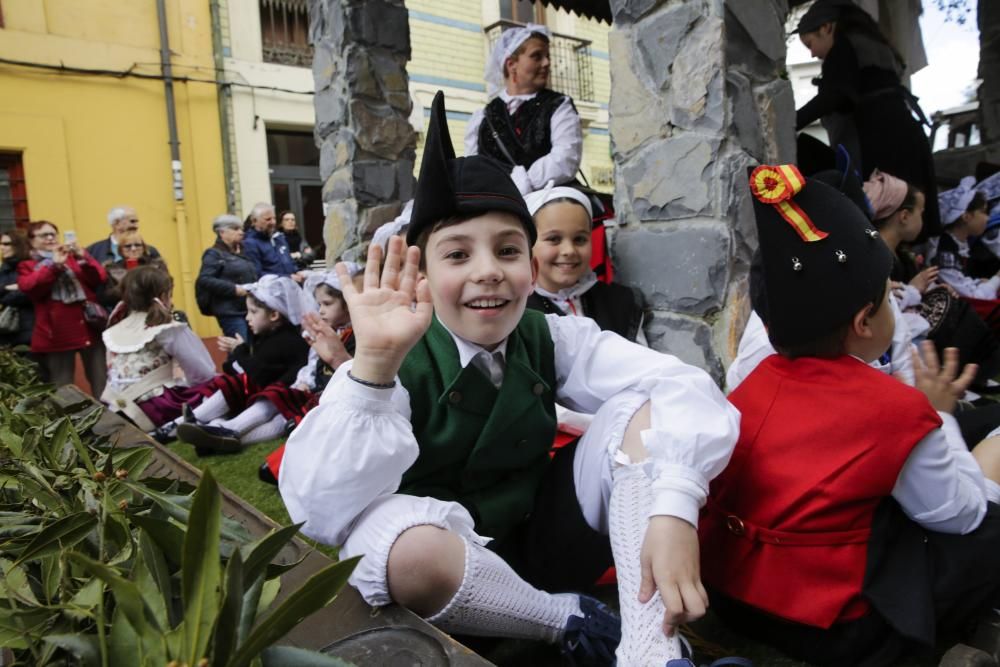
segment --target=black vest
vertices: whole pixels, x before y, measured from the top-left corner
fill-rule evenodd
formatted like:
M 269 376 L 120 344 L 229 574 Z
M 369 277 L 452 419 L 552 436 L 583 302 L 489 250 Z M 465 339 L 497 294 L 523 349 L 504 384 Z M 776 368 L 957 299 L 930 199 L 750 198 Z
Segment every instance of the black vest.
M 498 140 L 518 165 L 528 168 L 537 160 L 551 152 L 551 117 L 567 96 L 544 88 L 532 99 L 522 104 L 512 116 L 508 113 L 506 103 L 499 97 L 491 101 L 485 108 L 483 120 L 479 128 L 478 141 L 479 153 L 495 158 L 505 164 L 510 164 L 510 160 L 498 144 Z
M 612 331 L 633 342 L 636 340 L 643 315 L 643 310 L 640 299 L 634 290 L 623 285 L 598 282 L 581 296 L 584 315 L 593 319 L 602 330 Z M 566 314 L 550 300 L 536 293 L 532 293 L 528 298 L 527 307 L 545 313 Z
M 968 258 L 964 257 L 960 255 L 958 245 L 954 238 L 949 233 L 942 233 L 939 238 L 938 251 L 932 262 L 935 265 L 943 269 L 957 269 L 963 273 L 967 273 L 967 268 Z
M 313 393 L 318 394 L 323 392 L 329 381 L 335 373 L 335 369 L 331 368 L 322 358 L 318 358 L 314 376 L 314 386 Z M 354 355 L 355 349 L 355 339 L 353 333 L 344 342 L 345 348 L 349 354 Z

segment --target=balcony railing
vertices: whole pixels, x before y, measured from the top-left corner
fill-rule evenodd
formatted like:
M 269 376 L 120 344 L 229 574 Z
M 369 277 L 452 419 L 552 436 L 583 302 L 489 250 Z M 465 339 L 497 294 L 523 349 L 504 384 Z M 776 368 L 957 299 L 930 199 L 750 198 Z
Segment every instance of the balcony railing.
M 309 24 L 307 0 L 259 0 L 260 13 L 263 61 L 273 63 L 301 67 L 310 67 L 313 59 L 313 48 L 308 42 Z
M 590 41 L 553 32 L 550 44 L 550 58 L 551 62 L 549 88 L 567 95 L 578 101 L 594 101 L 593 69 Z M 507 20 L 501 20 L 484 28 L 491 50 L 504 30 L 523 25 Z

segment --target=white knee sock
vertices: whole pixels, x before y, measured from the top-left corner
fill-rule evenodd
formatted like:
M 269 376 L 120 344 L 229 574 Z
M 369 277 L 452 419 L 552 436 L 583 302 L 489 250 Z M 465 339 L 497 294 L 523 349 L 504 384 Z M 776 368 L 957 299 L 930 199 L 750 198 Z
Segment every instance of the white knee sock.
M 202 423 L 206 423 L 210 421 L 224 416 L 228 411 L 228 405 L 221 389 L 207 398 L 203 400 L 201 404 L 193 410 L 193 414 L 198 421 Z
M 620 607 L 622 622 L 622 638 L 616 653 L 618 665 L 664 665 L 667 660 L 682 657 L 678 636 L 669 639 L 663 634 L 664 606 L 658 590 L 649 602 L 641 605 L 637 599 L 641 581 L 640 553 L 647 525 L 652 498 L 651 483 L 639 463 L 616 468 L 613 473 L 613 483 L 609 513 L 610 535 L 618 582 Z
M 282 415 L 277 414 L 268 421 L 255 427 L 249 431 L 241 435 L 241 442 L 245 445 L 249 445 L 277 438 L 283 434 L 287 421 Z
M 263 399 L 256 401 L 236 416 L 228 420 L 216 422 L 220 426 L 244 435 L 257 427 L 265 424 L 278 414 L 278 410 L 269 400 Z
M 465 571 L 462 583 L 452 600 L 439 612 L 426 620 L 446 632 L 472 635 L 540 640 L 553 643 L 561 640 L 568 617 L 572 615 L 582 615 L 577 594 L 561 594 L 555 595 L 536 589 L 519 577 L 504 560 L 488 549 L 463 539 L 465 546 Z

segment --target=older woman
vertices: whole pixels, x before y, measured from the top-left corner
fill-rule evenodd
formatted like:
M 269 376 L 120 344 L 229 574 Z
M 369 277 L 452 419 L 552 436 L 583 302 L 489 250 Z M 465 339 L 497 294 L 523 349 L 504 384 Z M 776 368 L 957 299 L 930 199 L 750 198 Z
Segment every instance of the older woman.
M 85 373 L 95 397 L 103 394 L 106 378 L 105 351 L 100 339 L 100 331 L 106 323 L 99 321 L 94 292 L 106 279 L 105 268 L 75 242 L 60 244 L 57 225 L 47 221 L 37 221 L 29 224 L 28 233 L 31 250 L 30 257 L 18 264 L 18 286 L 31 300 L 35 313 L 35 324 L 31 339 L 31 351 L 39 356 L 49 375 L 49 381 L 57 386 L 73 383 L 76 353 L 80 352 Z
M 195 285 L 198 304 L 202 312 L 216 317 L 225 336 L 232 337 L 238 334 L 245 340 L 250 337 L 246 320 L 246 291 L 239 285 L 257 282 L 258 276 L 254 263 L 242 253 L 242 242 L 244 234 L 243 223 L 236 215 L 224 214 L 216 217 L 213 222 L 213 229 L 217 236 L 215 244 L 204 252 L 200 271 Z
M 30 300 L 26 294 L 20 290 L 17 284 L 17 266 L 30 255 L 30 247 L 26 236 L 21 231 L 13 231 L 0 234 L 0 257 L 3 261 L 0 265 L 0 303 L 4 310 L 10 309 L 15 314 L 17 329 L 0 331 L 0 346 L 29 345 L 34 324 L 34 311 Z M 10 319 L 7 323 L 14 323 Z
M 103 289 L 99 294 L 100 301 L 110 312 L 122 298 L 122 282 L 127 272 L 139 266 L 151 265 L 168 273 L 167 265 L 161 257 L 152 255 L 149 247 L 143 240 L 138 231 L 126 231 L 120 235 L 118 249 L 121 256 L 120 260 L 109 259 L 104 265 L 108 275 L 108 279 Z
M 468 124 L 465 137 L 465 155 L 489 155 L 510 166 L 512 178 L 522 194 L 541 189 L 552 179 L 557 186 L 573 180 L 581 162 L 583 141 L 580 118 L 570 97 L 547 89 L 551 66 L 549 52 L 550 32 L 545 26 L 530 24 L 502 32 L 486 66 L 485 76 L 491 101 L 485 108 L 474 113 Z

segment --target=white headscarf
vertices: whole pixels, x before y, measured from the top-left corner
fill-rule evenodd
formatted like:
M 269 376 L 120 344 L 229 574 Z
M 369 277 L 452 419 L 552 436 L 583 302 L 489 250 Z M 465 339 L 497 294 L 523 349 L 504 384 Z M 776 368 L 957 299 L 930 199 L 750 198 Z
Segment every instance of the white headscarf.
M 487 87 L 487 93 L 490 98 L 496 97 L 499 93 L 505 89 L 504 72 L 504 64 L 521 45 L 531 37 L 533 33 L 542 34 L 551 41 L 551 33 L 546 26 L 532 23 L 522 27 L 511 28 L 502 32 L 485 65 L 484 77 Z
M 966 212 L 974 197 L 976 191 L 975 187 L 975 178 L 970 175 L 961 180 L 956 188 L 939 193 L 938 198 L 940 213 L 944 225 L 949 225 L 954 223 Z
M 255 283 L 242 285 L 246 290 L 267 307 L 281 314 L 292 324 L 297 326 L 301 323 L 302 315 L 302 303 L 301 288 L 289 277 L 269 274 L 262 277 Z
M 371 243 L 381 246 L 384 252 L 387 251 L 388 242 L 393 235 L 402 235 L 405 239 L 406 229 L 408 228 L 413 208 L 414 200 L 407 201 L 399 215 L 392 221 L 381 225 L 374 233 Z
M 342 292 L 341 282 L 336 271 L 316 271 L 308 274 L 303 284 L 302 293 L 302 306 L 304 311 L 318 311 L 319 305 L 315 297 L 315 291 L 318 286 L 323 284 L 327 285 L 340 292 Z M 353 262 L 343 262 L 347 269 L 350 276 L 352 277 L 359 273 L 363 268 L 360 264 Z
M 545 204 L 558 199 L 570 199 L 581 204 L 587 211 L 589 217 L 593 218 L 592 206 L 588 196 L 576 188 L 561 186 L 554 187 L 552 180 L 541 190 L 532 192 L 524 196 L 525 202 L 530 213 L 534 216 L 538 210 L 542 208 Z

